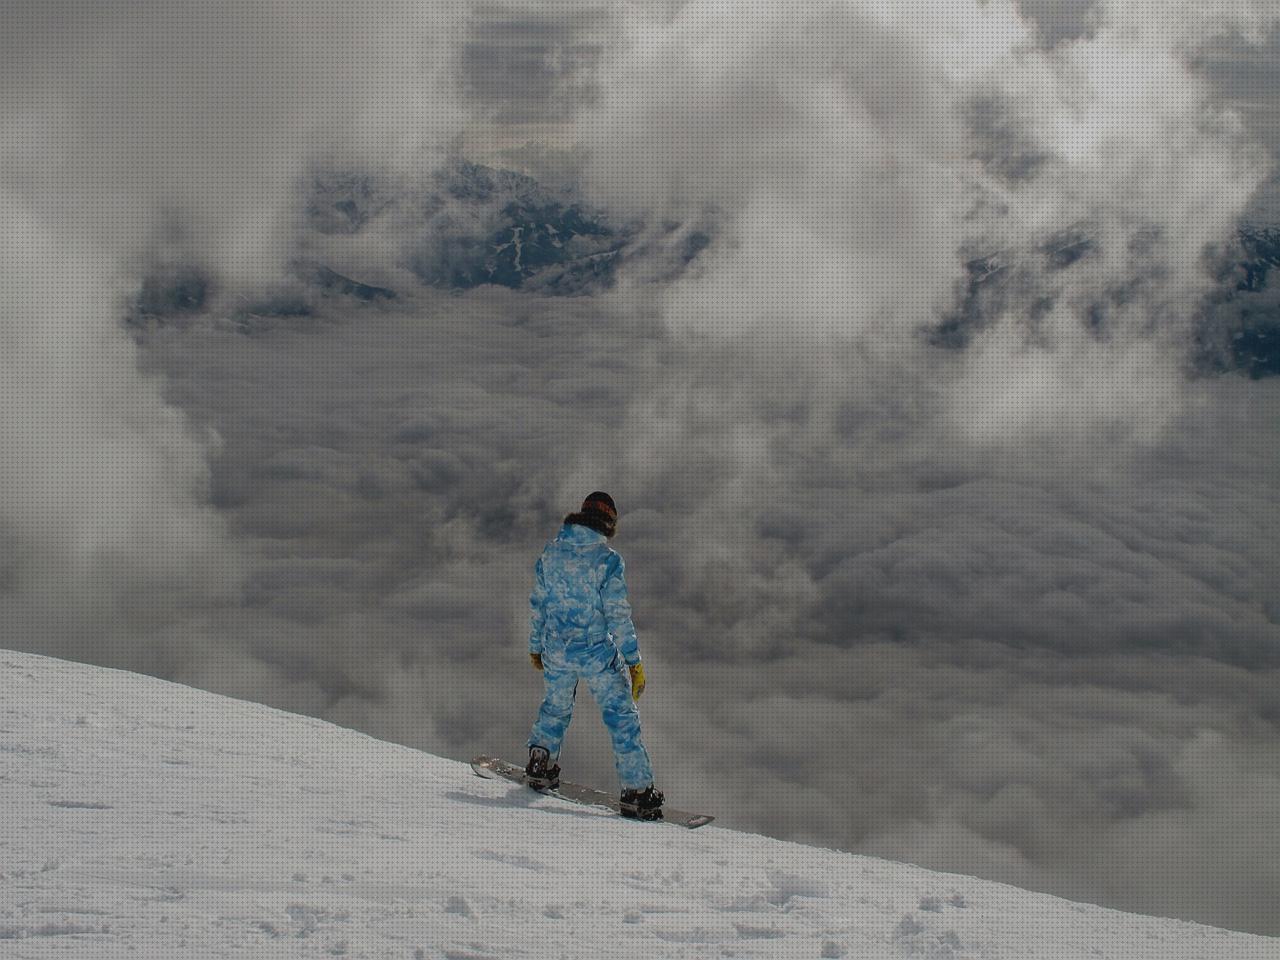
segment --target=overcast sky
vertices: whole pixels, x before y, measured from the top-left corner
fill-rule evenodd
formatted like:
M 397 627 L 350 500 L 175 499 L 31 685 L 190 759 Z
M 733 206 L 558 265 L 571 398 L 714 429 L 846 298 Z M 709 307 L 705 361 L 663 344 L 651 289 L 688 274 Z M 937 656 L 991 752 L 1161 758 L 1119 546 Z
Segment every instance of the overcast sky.
M 1228 244 L 1239 220 L 1275 217 L 1280 17 L 1265 2 L 986 2 L 429 4 L 380 0 L 366 17 L 335 4 L 66 3 L 7 3 L 0 43 L 0 207 L 6 218 L 0 361 L 0 608 L 6 645 L 149 672 L 315 715 L 462 760 L 481 750 L 519 757 L 541 689 L 524 656 L 531 564 L 562 518 L 593 488 L 613 492 L 650 687 L 640 705 L 660 784 L 683 807 L 706 807 L 728 825 L 975 874 L 1091 901 L 1280 935 L 1280 463 L 1275 456 L 1278 382 L 1191 375 L 1189 357 L 1213 278 L 1203 251 Z M 609 292 L 563 299 L 489 287 L 457 294 L 420 287 L 402 257 L 420 184 L 458 148 L 561 179 L 619 218 L 704 224 L 714 239 L 685 273 L 657 284 L 638 261 Z M 251 336 L 230 319 L 245 301 L 281 290 L 287 262 L 302 249 L 401 295 L 377 306 L 328 299 L 315 317 L 263 322 Z M 299 180 L 316 162 L 367 173 L 396 197 L 395 213 L 344 239 L 307 233 Z M 120 323 L 129 297 L 159 264 L 194 264 L 220 280 L 206 312 L 140 338 Z M 1011 277 L 957 350 L 921 334 L 958 310 L 971 257 L 1000 253 Z M 612 783 L 607 741 L 585 696 L 562 762 L 575 779 Z M 1088 234 L 1076 260 L 1054 254 Z

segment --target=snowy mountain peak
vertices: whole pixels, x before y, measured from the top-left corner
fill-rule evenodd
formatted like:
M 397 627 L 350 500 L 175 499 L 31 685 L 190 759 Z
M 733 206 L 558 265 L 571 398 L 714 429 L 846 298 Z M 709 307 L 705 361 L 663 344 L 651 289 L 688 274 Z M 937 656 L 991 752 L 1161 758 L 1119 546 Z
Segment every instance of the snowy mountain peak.
M 693 833 L 660 824 L 635 823 L 473 776 L 467 765 L 376 740 L 329 724 L 137 675 L 19 653 L 0 652 L 0 850 L 0 943 L 17 941 L 17 955 L 116 957 L 401 957 L 405 958 L 616 957 L 1086 957 L 1275 960 L 1277 941 L 1180 922 L 1130 915 L 983 881 L 708 827 Z

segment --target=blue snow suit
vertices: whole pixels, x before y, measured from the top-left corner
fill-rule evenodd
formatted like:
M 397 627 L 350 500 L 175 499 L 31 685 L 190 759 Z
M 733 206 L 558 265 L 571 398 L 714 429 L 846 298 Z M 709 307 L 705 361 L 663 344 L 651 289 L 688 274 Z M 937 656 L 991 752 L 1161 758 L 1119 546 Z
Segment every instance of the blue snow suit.
M 585 680 L 601 711 L 612 738 L 616 767 L 623 789 L 644 789 L 654 781 L 650 761 L 642 741 L 638 711 L 632 697 L 628 666 L 640 662 L 638 643 L 631 617 L 622 557 L 607 545 L 606 536 L 584 525 L 564 523 L 556 539 L 547 544 L 535 567 L 535 584 L 530 598 L 531 614 L 530 652 L 542 655 L 545 695 L 529 739 L 529 745 L 546 747 L 553 761 L 558 758 L 563 738 L 571 719 L 579 680 Z

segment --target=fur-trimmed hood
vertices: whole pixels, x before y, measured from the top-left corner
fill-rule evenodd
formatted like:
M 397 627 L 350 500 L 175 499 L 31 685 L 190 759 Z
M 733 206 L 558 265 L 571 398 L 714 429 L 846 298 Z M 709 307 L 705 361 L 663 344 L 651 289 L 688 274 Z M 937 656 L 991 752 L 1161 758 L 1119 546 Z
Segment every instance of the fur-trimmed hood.
M 616 527 L 605 517 L 596 513 L 573 512 L 565 517 L 563 523 L 567 525 L 571 524 L 588 528 L 602 534 L 607 538 L 611 538 L 616 531 Z

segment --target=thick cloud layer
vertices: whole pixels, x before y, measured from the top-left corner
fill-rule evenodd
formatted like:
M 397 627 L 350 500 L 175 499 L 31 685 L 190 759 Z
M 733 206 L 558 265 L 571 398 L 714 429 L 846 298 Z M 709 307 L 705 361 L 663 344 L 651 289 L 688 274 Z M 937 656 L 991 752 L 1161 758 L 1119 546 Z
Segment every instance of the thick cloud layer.
M 118 267 L 94 245 L 51 230 L 24 202 L 0 191 L 0 204 L 7 226 L 0 249 L 6 275 L 3 287 L 3 326 L 0 330 L 0 503 L 0 551 L 4 556 L 0 606 L 7 636 L 17 645 L 134 664 L 183 662 L 190 656 L 183 638 L 169 635 L 139 650 L 138 631 L 149 635 L 198 618 L 206 605 L 235 594 L 238 573 L 234 554 L 226 547 L 222 522 L 206 501 L 209 479 L 205 455 L 215 447 L 213 436 L 191 429 L 179 411 L 165 405 L 158 382 L 138 376 L 135 350 L 117 328 Z
M 204 686 L 318 714 L 452 756 L 520 747 L 537 698 L 537 679 L 522 657 L 531 560 L 585 490 L 609 487 L 625 510 L 617 544 L 627 558 L 642 643 L 654 681 L 642 704 L 655 759 L 670 790 L 739 824 L 781 835 L 919 860 L 1120 905 L 1265 930 L 1275 887 L 1273 833 L 1277 700 L 1274 596 L 1277 468 L 1266 447 L 1280 400 L 1273 381 L 1222 380 L 1209 410 L 1183 416 L 1165 443 L 1133 465 L 1106 460 L 1067 470 L 1029 449 L 1024 459 L 958 455 L 912 413 L 915 379 L 842 405 L 837 428 L 806 428 L 799 368 L 674 352 L 657 323 L 637 317 L 631 298 L 540 301 L 514 291 L 492 290 L 336 311 L 305 328 L 247 336 L 220 326 L 157 331 L 147 355 L 170 371 L 170 395 L 199 419 L 218 422 L 225 450 L 214 462 L 214 503 L 261 551 L 240 610 L 219 614 L 229 648 L 186 662 L 178 676 Z M 608 746 L 585 698 L 565 759 L 581 778 L 608 783 Z M 791 435 L 754 446 L 760 423 L 792 425 Z M 660 456 L 632 458 L 641 429 Z M 1134 864 L 1121 870 L 1109 853 L 1123 844 Z M 713 387 L 734 400 L 708 402 Z
M 26 643 L 128 665 L 183 662 L 198 637 L 202 607 L 238 595 L 238 549 L 226 542 L 220 517 L 209 507 L 206 456 L 218 447 L 216 431 L 194 431 L 180 412 L 164 404 L 159 382 L 138 375 L 135 351 L 118 321 L 141 276 L 158 265 L 194 263 L 228 287 L 279 280 L 290 255 L 297 214 L 296 177 L 316 155 L 352 158 L 380 167 L 436 157 L 461 115 L 450 96 L 451 19 L 432 16 L 418 4 L 393 2 L 370 6 L 161 2 L 110 4 L 42 1 L 7 3 L 0 47 L 0 207 L 7 225 L 0 307 L 4 325 L 5 402 L 0 413 L 5 449 L 0 528 L 6 538 L 10 610 Z M 161 637 L 140 652 L 129 651 L 135 634 Z
M 1211 100 L 1210 84 L 1186 66 L 1187 44 L 1238 29 L 1244 9 L 1205 19 L 1198 4 L 1191 34 L 1181 18 L 1134 17 L 1127 5 L 1093 10 L 1098 25 L 1089 36 L 1045 50 L 1009 4 L 861 4 L 769 9 L 711 2 L 687 4 L 676 17 L 643 19 L 632 29 L 632 43 L 611 67 L 600 107 L 587 111 L 581 128 L 592 147 L 588 185 L 615 204 L 669 213 L 707 206 L 729 211 L 727 233 L 699 274 L 674 287 L 665 313 L 678 331 L 722 337 L 750 334 L 821 354 L 823 337 L 853 337 L 875 352 L 909 350 L 912 333 L 947 309 L 966 277 L 966 256 L 998 256 L 993 268 L 1018 276 L 1017 287 L 991 318 L 949 390 L 955 429 L 992 441 L 1048 432 L 1126 428 L 1149 438 L 1179 402 L 1180 365 L 1197 295 L 1213 282 L 1201 261 L 1206 244 L 1224 243 L 1269 169 L 1265 153 L 1248 140 L 1238 116 Z
M 133 666 L 338 721 L 451 756 L 520 750 L 539 690 L 523 656 L 530 568 L 542 542 L 588 489 L 613 491 L 651 686 L 641 704 L 652 754 L 668 794 L 717 810 L 729 824 L 1003 879 L 1084 899 L 1276 933 L 1280 628 L 1275 382 L 1187 376 L 1201 298 L 1216 282 L 1201 255 L 1256 211 L 1274 160 L 1257 110 L 1240 121 L 1220 94 L 1245 56 L 1275 40 L 1266 4 L 1025 3 L 652 4 L 620 7 L 503 5 L 356 8 L 145 5 L 30 4 L 6 50 L 3 126 L 40 135 L 4 138 L 6 205 L 22 228 L 6 248 L 4 442 L 0 536 L 15 545 L 0 573 L 15 645 Z M 421 190 L 450 142 L 482 147 L 582 183 L 593 202 L 680 237 L 696 223 L 712 241 L 672 283 L 637 255 L 611 293 L 567 299 L 485 287 L 458 296 L 417 286 L 414 223 L 432 223 Z M 155 262 L 192 263 L 217 280 L 213 295 L 182 322 L 124 335 L 114 321 Z M 392 186 L 345 231 L 310 232 L 294 182 L 316 157 Z M 305 310 L 248 308 L 298 252 L 397 292 L 394 298 L 309 293 Z M 564 758 L 576 778 L 611 783 L 607 743 L 586 702 Z M 74 625 L 60 621 L 59 597 L 90 593 Z M 1000 275 L 972 296 L 975 268 Z

